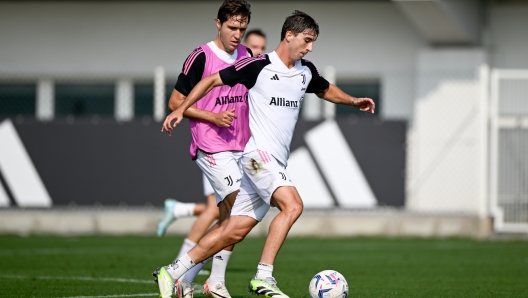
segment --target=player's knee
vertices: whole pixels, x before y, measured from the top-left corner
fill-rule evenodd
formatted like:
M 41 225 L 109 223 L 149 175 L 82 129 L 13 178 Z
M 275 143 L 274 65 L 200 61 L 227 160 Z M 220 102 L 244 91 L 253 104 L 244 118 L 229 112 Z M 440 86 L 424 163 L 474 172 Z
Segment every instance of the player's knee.
M 289 203 L 285 211 L 292 217 L 295 218 L 299 218 L 303 211 L 303 206 L 302 201 L 294 201 L 290 203 Z
M 231 245 L 238 243 L 242 241 L 243 241 L 247 234 L 245 231 L 238 229 L 229 229 L 231 230 L 226 230 L 224 234 L 225 239 L 227 239 L 228 244 Z
M 230 235 L 230 236 L 226 238 L 226 242 L 225 245 L 234 245 L 240 242 L 244 239 L 244 237 L 240 237 L 240 235 Z
M 232 243 L 230 244 L 235 244 L 240 242 L 244 240 L 246 235 L 246 234 L 239 232 L 235 233 L 233 233 L 231 237 Z

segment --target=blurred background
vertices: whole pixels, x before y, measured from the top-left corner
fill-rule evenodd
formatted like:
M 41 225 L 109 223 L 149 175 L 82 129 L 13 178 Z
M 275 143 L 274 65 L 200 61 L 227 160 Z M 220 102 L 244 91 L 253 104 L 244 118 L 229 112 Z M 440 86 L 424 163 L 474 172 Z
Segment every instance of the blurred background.
M 320 26 L 320 35 L 308 57 L 326 78 L 354 97 L 371 97 L 376 103 L 375 115 L 362 115 L 352 108 L 328 104 L 312 95 L 306 96 L 292 144 L 289 171 L 305 203 L 306 211 L 291 232 L 295 235 L 383 235 L 460 236 L 484 237 L 499 233 L 528 234 L 528 12 L 528 0 L 455 0 L 275 1 L 253 0 L 249 29 L 260 28 L 268 35 L 267 51 L 273 51 L 280 41 L 280 31 L 285 17 L 298 8 L 314 17 Z M 0 1 L 0 233 L 56 233 L 61 234 L 124 233 L 153 234 L 164 199 L 171 197 L 188 202 L 204 202 L 201 173 L 189 156 L 190 135 L 186 121 L 171 138 L 161 132 L 161 122 L 168 112 L 166 104 L 185 59 L 194 48 L 216 38 L 215 17 L 221 1 Z M 192 219 L 170 229 L 168 233 L 186 233 Z M 267 225 L 261 225 L 254 233 L 265 233 Z

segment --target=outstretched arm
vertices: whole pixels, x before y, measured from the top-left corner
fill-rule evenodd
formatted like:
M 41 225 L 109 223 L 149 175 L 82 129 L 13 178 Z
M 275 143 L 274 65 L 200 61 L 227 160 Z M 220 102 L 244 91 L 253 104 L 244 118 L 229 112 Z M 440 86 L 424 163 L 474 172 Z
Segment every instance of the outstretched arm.
M 329 87 L 322 93 L 318 93 L 317 96 L 333 103 L 346 105 L 353 106 L 359 109 L 364 112 L 368 112 L 373 114 L 375 110 L 375 104 L 373 100 L 369 98 L 357 98 L 349 95 L 344 92 L 333 84 L 329 84 Z
M 233 120 L 233 118 L 237 118 L 235 113 L 233 109 L 227 111 L 223 111 L 219 113 L 216 113 L 194 107 L 196 106 L 192 106 L 183 113 L 183 116 L 187 118 L 194 119 L 202 121 L 210 122 L 220 127 L 230 127 Z M 186 98 L 182 93 L 175 89 L 173 89 L 168 105 L 168 107 L 171 112 L 175 110 L 183 103 Z
M 196 102 L 204 96 L 209 92 L 215 87 L 224 85 L 218 73 L 209 76 L 200 81 L 192 90 L 189 94 L 177 108 L 170 114 L 166 118 L 164 122 L 162 127 L 162 131 L 167 131 L 170 135 L 173 128 L 177 126 L 181 122 L 183 117 L 183 113 Z M 172 123 L 174 120 L 174 124 Z

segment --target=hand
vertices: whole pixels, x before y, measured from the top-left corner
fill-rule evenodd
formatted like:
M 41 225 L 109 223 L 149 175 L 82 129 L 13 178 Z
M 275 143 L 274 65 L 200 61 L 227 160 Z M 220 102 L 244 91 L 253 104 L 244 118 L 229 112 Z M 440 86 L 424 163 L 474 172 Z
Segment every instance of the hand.
M 237 119 L 237 115 L 234 113 L 235 109 L 231 109 L 231 110 L 221 112 L 214 115 L 213 123 L 219 127 L 230 127 L 232 123 L 233 119 Z
M 182 121 L 183 117 L 183 112 L 182 112 L 178 109 L 177 109 L 167 116 L 162 126 L 162 130 L 160 131 L 167 131 L 170 137 L 173 127 L 175 127 Z M 174 124 L 171 123 L 175 120 Z
M 374 101 L 370 98 L 354 98 L 353 102 L 353 106 L 364 112 L 370 112 L 370 113 L 374 114 L 375 109 L 375 105 Z

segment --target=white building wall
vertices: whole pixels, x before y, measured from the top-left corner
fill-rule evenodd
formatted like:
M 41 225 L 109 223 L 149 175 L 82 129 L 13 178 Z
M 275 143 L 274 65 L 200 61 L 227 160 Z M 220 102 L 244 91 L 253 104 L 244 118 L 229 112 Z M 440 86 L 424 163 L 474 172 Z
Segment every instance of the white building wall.
M 417 56 L 417 69 L 415 81 L 414 113 L 409 127 L 408 144 L 406 206 L 408 210 L 420 212 L 432 212 L 465 213 L 482 216 L 489 214 L 487 206 L 488 174 L 488 134 L 489 82 L 485 72 L 480 72 L 488 65 L 498 68 L 528 68 L 528 41 L 525 31 L 528 26 L 528 5 L 494 5 L 491 9 L 488 32 L 489 48 L 440 47 L 425 49 Z
M 1 42 L 0 61 L 0 77 L 32 77 L 49 76 L 54 77 L 89 76 L 114 78 L 117 76 L 151 78 L 155 67 L 163 65 L 169 77 L 177 76 L 186 57 L 197 46 L 213 39 L 217 33 L 214 21 L 220 1 L 197 2 L 111 2 L 95 1 L 70 3 L 66 2 L 7 2 L 0 3 L 0 38 Z M 296 9 L 304 10 L 317 20 L 321 28 L 320 36 L 308 58 L 321 69 L 332 64 L 336 69 L 338 78 L 376 78 L 383 81 L 382 110 L 386 118 L 410 118 L 412 111 L 412 74 L 418 49 L 425 45 L 423 40 L 396 7 L 391 2 L 303 2 L 274 2 L 256 1 L 251 3 L 253 13 L 250 28 L 261 28 L 268 34 L 268 50 L 274 50 L 280 40 L 280 31 L 286 16 Z
M 406 206 L 409 210 L 431 212 L 462 212 L 476 215 L 481 214 L 482 202 L 486 198 L 482 186 L 485 182 L 480 174 L 486 171 L 486 165 L 483 161 L 482 138 L 486 137 L 479 132 L 486 127 L 485 117 L 480 117 L 487 112 L 480 103 L 487 98 L 481 95 L 480 80 L 480 68 L 487 59 L 483 50 L 442 49 L 438 50 L 425 50 L 420 53 L 418 60 L 415 109 L 413 122 L 409 132 L 408 149 Z

